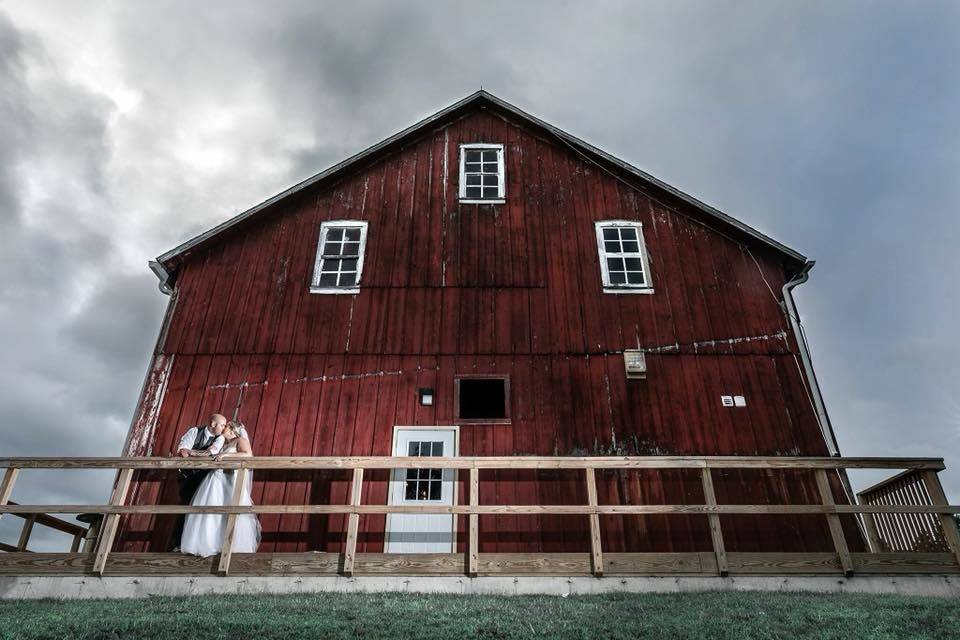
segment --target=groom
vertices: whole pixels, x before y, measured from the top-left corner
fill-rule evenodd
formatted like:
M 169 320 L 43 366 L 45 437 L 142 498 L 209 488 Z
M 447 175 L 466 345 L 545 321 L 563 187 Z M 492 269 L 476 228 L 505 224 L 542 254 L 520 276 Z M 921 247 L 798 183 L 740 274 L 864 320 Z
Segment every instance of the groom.
M 224 442 L 223 433 L 227 420 L 223 415 L 215 413 L 210 415 L 207 426 L 201 425 L 188 429 L 181 438 L 178 445 L 177 456 L 182 457 L 207 457 L 217 455 L 223 447 Z M 194 494 L 208 472 L 206 469 L 179 469 L 178 474 L 180 504 L 186 505 L 190 504 Z M 185 518 L 184 514 L 179 514 L 169 546 L 170 551 L 179 551 L 180 544 Z

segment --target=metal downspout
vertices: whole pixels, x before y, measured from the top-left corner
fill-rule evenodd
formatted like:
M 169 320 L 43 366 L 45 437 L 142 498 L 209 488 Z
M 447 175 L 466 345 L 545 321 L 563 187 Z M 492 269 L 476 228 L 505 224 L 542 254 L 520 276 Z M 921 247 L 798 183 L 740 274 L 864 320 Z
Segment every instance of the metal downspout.
M 784 310 L 796 337 L 799 353 L 812 403 L 820 427 L 829 451 L 832 456 L 840 456 L 839 446 L 834 432 L 812 364 L 807 341 L 800 320 L 792 293 L 793 289 L 809 280 L 809 274 L 816 261 L 807 261 L 803 266 L 800 272 L 783 286 Z M 839 474 L 850 504 L 857 504 L 846 469 L 840 469 Z
M 159 288 L 161 292 L 168 296 L 172 294 L 173 289 L 170 285 L 170 275 L 164 267 L 157 261 L 149 261 L 148 264 L 149 268 L 155 273 L 159 280 Z
M 808 346 L 792 294 L 792 290 L 809 279 L 809 273 L 816 261 L 807 261 L 803 266 L 800 272 L 782 287 L 785 312 L 796 337 L 800 356 L 812 402 L 821 430 L 831 455 L 839 456 L 839 447 L 823 399 L 822 395 L 811 361 Z

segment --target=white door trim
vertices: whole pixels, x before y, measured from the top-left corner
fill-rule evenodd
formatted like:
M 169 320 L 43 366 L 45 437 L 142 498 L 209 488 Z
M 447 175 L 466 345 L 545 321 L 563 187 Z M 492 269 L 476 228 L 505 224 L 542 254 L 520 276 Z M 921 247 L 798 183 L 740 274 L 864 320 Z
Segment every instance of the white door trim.
M 395 425 L 391 445 L 391 457 L 396 448 L 400 431 L 452 431 L 454 436 L 454 456 L 459 456 L 459 425 L 415 426 Z M 391 518 L 394 514 L 387 513 L 386 517 L 384 541 L 384 553 L 391 553 L 389 546 L 389 534 L 391 526 Z M 450 552 L 455 554 L 458 540 L 457 515 L 452 515 L 452 540 Z M 453 469 L 453 504 L 458 505 L 459 470 Z M 395 470 L 391 470 L 388 482 L 387 499 L 387 505 L 393 505 L 394 474 Z

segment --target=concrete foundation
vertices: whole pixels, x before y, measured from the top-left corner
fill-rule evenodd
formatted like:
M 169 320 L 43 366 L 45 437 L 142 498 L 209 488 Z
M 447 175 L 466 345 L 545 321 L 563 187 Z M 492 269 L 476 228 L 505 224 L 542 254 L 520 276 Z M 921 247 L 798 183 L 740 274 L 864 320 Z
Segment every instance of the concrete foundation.
M 713 591 L 760 591 L 918 595 L 960 598 L 960 578 L 944 576 L 860 576 L 849 578 L 816 576 L 746 577 L 603 577 L 483 577 L 471 578 L 451 576 L 423 577 L 348 577 L 334 576 L 311 577 L 62 577 L 0 577 L 0 599 L 86 599 L 229 594 L 281 594 L 327 592 L 388 592 L 514 595 L 541 594 L 563 596 L 617 592 L 640 593 L 667 593 Z

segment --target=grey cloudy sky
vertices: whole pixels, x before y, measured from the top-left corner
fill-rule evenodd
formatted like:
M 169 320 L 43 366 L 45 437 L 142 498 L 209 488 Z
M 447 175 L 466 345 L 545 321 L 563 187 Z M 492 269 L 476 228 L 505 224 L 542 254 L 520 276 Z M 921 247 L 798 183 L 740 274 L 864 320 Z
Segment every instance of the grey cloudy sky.
M 960 288 L 958 284 L 960 133 L 960 2 L 522 2 L 444 3 L 378 2 L 0 2 L 0 455 L 115 455 L 120 451 L 166 302 L 145 262 L 168 248 L 482 87 L 743 220 L 819 261 L 810 281 L 796 294 L 826 398 L 845 455 L 943 455 L 954 468 L 944 476 L 953 501 L 960 500 Z M 103 501 L 110 475 L 28 472 L 14 500 Z M 0 519 L 0 540 L 15 536 L 17 522 Z

